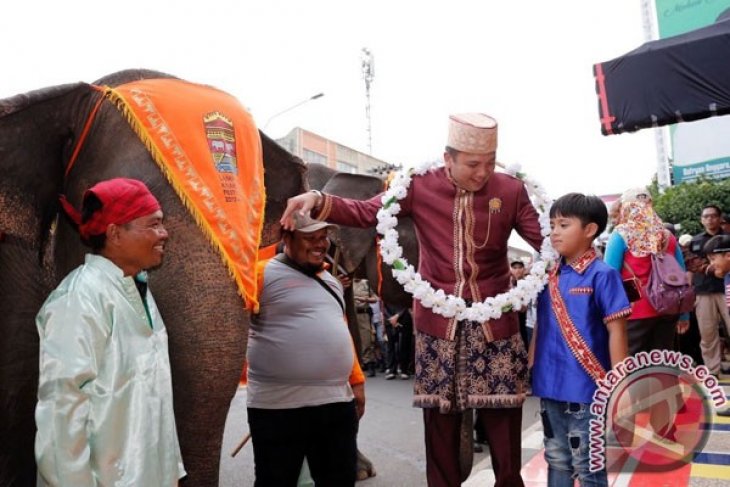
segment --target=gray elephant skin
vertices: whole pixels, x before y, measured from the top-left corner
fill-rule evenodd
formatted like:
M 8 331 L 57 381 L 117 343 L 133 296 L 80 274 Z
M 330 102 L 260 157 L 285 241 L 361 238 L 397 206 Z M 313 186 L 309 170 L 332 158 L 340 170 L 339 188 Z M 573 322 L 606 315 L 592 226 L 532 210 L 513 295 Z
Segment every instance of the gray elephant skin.
M 64 178 L 65 164 L 100 93 L 84 82 L 39 90 L 0 101 L 0 230 L 3 234 L 0 251 L 0 486 L 34 486 L 36 476 L 33 449 L 35 429 L 34 419 L 38 374 L 38 337 L 33 318 L 49 293 L 68 272 L 82 263 L 85 251 L 74 228 L 59 212 L 58 195 L 63 192 L 77 208 L 84 190 L 98 181 L 116 177 L 133 177 L 146 183 L 162 204 L 170 236 L 163 265 L 151 272 L 150 283 L 168 329 L 176 420 L 188 477 L 180 485 L 217 486 L 220 454 L 224 427 L 230 402 L 236 392 L 247 345 L 248 319 L 243 302 L 217 251 L 210 245 L 150 155 L 116 108 L 107 101 L 103 102 L 77 160 L 68 176 Z M 262 245 L 272 244 L 280 239 L 279 219 L 287 198 L 304 190 L 305 166 L 261 133 L 264 151 L 267 199 Z M 171 76 L 145 70 L 127 70 L 105 77 L 93 84 L 114 86 L 133 80 Z

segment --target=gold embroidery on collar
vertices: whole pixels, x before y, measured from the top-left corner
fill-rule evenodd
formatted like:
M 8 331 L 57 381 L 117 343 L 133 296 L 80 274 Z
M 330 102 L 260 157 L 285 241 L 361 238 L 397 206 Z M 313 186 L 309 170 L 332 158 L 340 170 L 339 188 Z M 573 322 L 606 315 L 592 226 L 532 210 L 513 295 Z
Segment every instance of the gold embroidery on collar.
M 597 257 L 595 249 L 591 248 L 588 250 L 578 258 L 567 264 L 575 270 L 578 274 L 583 274 L 589 266 Z

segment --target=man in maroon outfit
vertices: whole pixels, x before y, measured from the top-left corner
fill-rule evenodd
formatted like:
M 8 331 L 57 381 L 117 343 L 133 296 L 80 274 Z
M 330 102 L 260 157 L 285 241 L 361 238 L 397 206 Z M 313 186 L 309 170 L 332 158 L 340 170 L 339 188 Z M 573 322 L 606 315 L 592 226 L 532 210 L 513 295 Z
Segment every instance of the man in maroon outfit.
M 542 240 L 537 214 L 520 179 L 496 172 L 497 123 L 493 118 L 477 112 L 450 116 L 448 142 L 444 156 L 445 166 L 413 178 L 406 197 L 399 201 L 402 215 L 411 215 L 416 228 L 420 250 L 419 273 L 436 288 L 460 297 L 471 303 L 508 291 L 510 287 L 507 241 L 513 229 L 538 250 Z M 461 483 L 459 463 L 459 433 L 462 420 L 476 408 L 489 446 L 497 486 L 521 486 L 521 419 L 527 379 L 526 354 L 515 312 L 505 313 L 498 319 L 483 323 L 445 318 L 424 307 L 416 300 L 413 305 L 416 331 L 416 372 L 414 406 L 423 408 L 424 415 L 428 486 L 455 486 Z M 315 218 L 349 226 L 366 227 L 377 225 L 377 212 L 382 205 L 380 195 L 365 201 L 352 200 L 312 191 L 290 199 L 281 221 L 284 228 L 290 228 L 292 212 L 315 212 Z

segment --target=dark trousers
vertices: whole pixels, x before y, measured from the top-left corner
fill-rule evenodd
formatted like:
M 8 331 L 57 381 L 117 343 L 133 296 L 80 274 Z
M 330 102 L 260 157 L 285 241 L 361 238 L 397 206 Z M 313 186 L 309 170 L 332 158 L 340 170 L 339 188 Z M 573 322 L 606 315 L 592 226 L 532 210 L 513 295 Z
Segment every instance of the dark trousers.
M 655 349 L 664 350 L 674 350 L 676 327 L 679 315 L 665 315 L 655 317 L 632 320 L 628 320 L 627 325 L 628 350 L 630 356 L 643 351 L 648 352 Z
M 248 408 L 248 419 L 254 452 L 255 474 L 255 487 L 295 487 L 305 456 L 308 462 L 311 475 L 317 487 L 346 487 L 355 485 L 357 451 L 356 442 L 357 422 L 354 401 L 291 409 L 268 409 Z
M 521 435 L 522 407 L 498 409 L 494 408 L 476 409 L 478 418 L 483 428 L 482 432 L 488 443 L 495 477 L 495 487 L 520 487 L 524 486 L 520 473 L 521 465 Z M 423 408 L 424 417 L 428 487 L 455 487 L 461 485 L 459 457 L 461 414 L 442 414 L 435 408 Z
M 386 357 L 386 367 L 394 373 L 400 368 L 401 372 L 407 374 L 412 374 L 411 367 L 413 360 L 414 347 L 413 338 L 413 330 L 412 325 L 402 325 L 396 328 L 389 324 L 385 327 L 388 340 L 388 347 Z

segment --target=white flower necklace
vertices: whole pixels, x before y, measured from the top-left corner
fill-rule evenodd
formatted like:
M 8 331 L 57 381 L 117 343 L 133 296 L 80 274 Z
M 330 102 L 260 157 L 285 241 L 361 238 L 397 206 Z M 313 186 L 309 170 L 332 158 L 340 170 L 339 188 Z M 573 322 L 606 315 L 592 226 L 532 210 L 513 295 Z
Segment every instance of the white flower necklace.
M 383 205 L 377 214 L 378 223 L 377 230 L 383 237 L 380 241 L 380 249 L 383 261 L 391 266 L 394 278 L 426 308 L 431 308 L 433 312 L 447 318 L 455 317 L 459 320 L 469 320 L 483 323 L 488 320 L 498 319 L 503 313 L 522 308 L 534 300 L 548 281 L 548 268 L 557 258 L 557 254 L 550 244 L 549 238 L 544 238 L 538 260 L 532 265 L 530 273 L 509 291 L 467 306 L 465 300 L 452 294 L 448 295 L 441 289 L 435 291 L 430 282 L 425 280 L 403 256 L 403 249 L 399 244 L 398 233 L 395 229 L 398 222 L 397 215 L 402 211 L 398 201 L 407 196 L 409 186 L 414 175 L 421 176 L 443 164 L 437 162 L 427 162 L 409 170 L 402 170 L 396 174 L 381 199 Z M 523 181 L 533 204 L 538 211 L 542 237 L 550 236 L 549 211 L 552 201 L 540 184 L 520 171 L 520 166 L 516 164 L 505 167 L 498 163 L 509 174 Z

